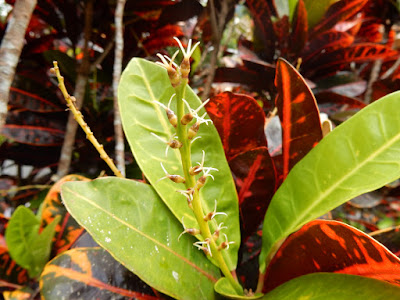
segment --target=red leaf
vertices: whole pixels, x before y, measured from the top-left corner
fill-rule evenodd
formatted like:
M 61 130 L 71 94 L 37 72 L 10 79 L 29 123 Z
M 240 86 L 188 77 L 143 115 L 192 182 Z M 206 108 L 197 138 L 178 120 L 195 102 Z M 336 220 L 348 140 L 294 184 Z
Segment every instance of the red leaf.
M 317 105 L 314 96 L 302 77 L 293 66 L 283 59 L 278 59 L 275 83 L 277 89 L 276 106 L 277 106 L 282 127 L 283 173 L 285 179 L 291 168 L 319 142 L 322 138 L 322 133 Z
M 12 260 L 9 254 L 7 247 L 3 246 L 0 246 L 0 285 L 12 287 L 13 284 L 23 285 L 28 283 L 28 278 L 27 271 L 16 264 L 14 260 Z
M 69 181 L 88 181 L 89 179 L 79 175 L 67 175 L 55 183 L 49 191 L 44 200 L 42 206 L 42 211 L 40 229 L 41 230 L 53 221 L 57 216 L 61 216 L 61 219 L 56 229 L 55 235 L 53 239 L 52 253 L 54 256 L 64 251 L 68 250 L 81 234 L 85 230 L 70 216 L 62 202 L 60 193 L 62 184 Z
M 173 37 L 180 37 L 184 35 L 180 27 L 176 25 L 167 25 L 161 28 L 160 28 L 154 33 L 150 35 L 150 37 L 143 42 L 143 46 L 147 51 L 148 53 L 153 54 L 159 50 L 165 48 L 169 46 L 177 46 L 177 44 Z
M 347 33 L 334 30 L 329 30 L 318 36 L 309 42 L 307 46 L 304 50 L 302 54 L 303 60 L 303 64 L 320 53 L 331 52 L 334 50 L 344 48 L 349 46 L 354 42 L 354 37 Z
M 61 130 L 43 127 L 35 126 L 16 125 L 10 124 L 5 124 L 1 132 L 1 133 L 7 137 L 20 143 L 38 146 L 58 146 L 62 144 L 64 138 L 65 132 Z
M 361 109 L 365 107 L 366 105 L 365 103 L 357 99 L 349 97 L 332 92 L 327 91 L 329 92 L 322 92 L 315 95 L 316 99 L 319 104 L 326 103 L 331 103 L 343 105 L 346 105 L 346 109 Z
M 113 258 L 109 253 L 100 247 L 94 248 L 79 248 L 71 250 L 59 255 L 48 263 L 45 267 L 40 277 L 41 296 L 46 299 L 56 299 L 55 295 L 62 295 L 66 299 L 128 299 L 155 300 L 160 298 L 155 297 L 150 287 Z
M 303 65 L 303 68 L 307 70 L 307 76 L 310 77 L 327 76 L 337 72 L 337 71 L 350 68 L 350 63 L 354 62 L 358 63 L 371 61 L 379 59 L 387 59 L 395 57 L 398 57 L 399 53 L 391 48 L 384 45 L 369 43 L 363 43 L 361 44 L 353 45 L 348 47 L 339 49 L 332 52 L 321 54 L 321 55 L 310 60 Z
M 400 285 L 400 260 L 382 245 L 372 238 L 355 228 L 337 221 L 315 220 L 305 225 L 297 232 L 288 237 L 278 251 L 268 267 L 265 278 L 265 284 L 263 292 L 269 291 L 289 280 L 306 274 L 318 272 L 331 272 L 358 275 L 387 281 L 393 284 Z
M 267 62 L 272 60 L 275 52 L 275 46 L 276 36 L 274 30 L 273 24 L 271 20 L 271 12 L 269 7 L 267 1 L 263 0 L 246 0 L 246 2 L 252 15 L 254 19 L 256 30 L 258 30 L 261 34 L 262 43 L 264 44 L 264 49 Z
M 265 116 L 262 109 L 252 97 L 240 94 L 236 94 L 229 92 L 224 92 L 212 97 L 206 107 L 207 111 L 214 123 L 220 136 L 225 152 L 228 161 L 237 154 L 258 147 L 267 145 L 264 129 Z
M 399 257 L 400 255 L 400 241 L 399 237 L 400 229 L 400 225 L 382 230 L 378 230 L 370 233 L 369 235 L 379 242 L 381 243 L 397 256 Z
M 277 43 L 279 46 L 280 51 L 280 55 L 283 57 L 287 57 L 288 56 L 289 48 L 289 28 L 290 30 L 289 17 L 285 15 L 277 21 L 273 23 L 274 30 L 277 38 Z
M 260 147 L 239 154 L 230 160 L 229 164 L 234 177 L 238 192 L 240 209 L 242 220 L 242 238 L 245 239 L 254 232 L 262 221 L 270 201 L 274 193 L 275 189 L 276 174 L 273 162 L 268 152 L 267 147 Z
M 292 30 L 289 38 L 290 48 L 293 53 L 297 55 L 302 51 L 307 41 L 308 35 L 308 25 L 307 12 L 303 0 L 299 0 L 297 5 L 296 14 L 292 26 Z
M 323 18 L 313 29 L 311 33 L 313 37 L 320 33 L 330 29 L 338 22 L 346 20 L 356 14 L 369 0 L 343 0 L 337 2 L 330 6 L 328 10 L 325 14 Z
M 23 108 L 30 111 L 41 112 L 50 112 L 63 111 L 64 109 L 37 95 L 12 87 L 11 86 L 10 91 L 9 105 L 12 106 Z

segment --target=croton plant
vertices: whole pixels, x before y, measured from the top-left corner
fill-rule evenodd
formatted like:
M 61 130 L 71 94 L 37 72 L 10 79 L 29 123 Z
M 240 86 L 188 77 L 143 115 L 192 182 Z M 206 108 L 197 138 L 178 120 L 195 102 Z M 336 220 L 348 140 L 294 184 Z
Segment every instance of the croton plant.
M 257 102 L 249 96 L 225 92 L 202 103 L 188 84 L 190 57 L 196 46 L 189 43 L 186 50 L 178 40 L 183 57 L 179 64 L 175 61 L 178 51 L 171 58 L 159 55 L 161 62 L 155 63 L 137 58 L 132 59 L 123 73 L 119 89 L 119 103 L 125 134 L 135 158 L 145 177 L 142 181 L 113 177 L 74 181 L 75 177 L 64 178 L 61 190 L 62 201 L 67 209 L 54 221 L 61 202 L 43 208 L 40 216 L 45 226 L 25 208 L 19 209 L 10 221 L 6 234 L 9 253 L 15 262 L 29 272 L 18 285 L 27 285 L 28 278 L 39 279 L 41 296 L 45 299 L 152 299 L 172 297 L 178 299 L 344 299 L 400 299 L 400 260 L 384 246 L 366 234 L 344 223 L 317 218 L 352 198 L 400 178 L 400 121 L 395 111 L 400 104 L 400 93 L 390 94 L 372 103 L 323 137 L 315 98 L 302 77 L 285 59 L 279 59 L 276 69 L 275 84 L 278 94 L 276 102 L 282 127 L 282 155 L 270 157 L 264 131 L 265 117 Z M 249 263 L 249 241 L 262 223 L 262 246 L 250 254 L 258 259 L 258 270 Z M 71 246 L 84 228 L 100 247 L 77 248 L 63 252 Z M 41 243 L 36 254 L 21 242 L 22 237 L 39 240 L 38 236 L 46 243 Z M 36 232 L 21 233 L 21 223 L 29 217 Z M 78 222 L 72 226 L 69 213 Z M 54 231 L 53 254 L 50 247 Z M 38 235 L 38 226 L 45 229 Z M 252 283 L 250 277 L 259 279 Z

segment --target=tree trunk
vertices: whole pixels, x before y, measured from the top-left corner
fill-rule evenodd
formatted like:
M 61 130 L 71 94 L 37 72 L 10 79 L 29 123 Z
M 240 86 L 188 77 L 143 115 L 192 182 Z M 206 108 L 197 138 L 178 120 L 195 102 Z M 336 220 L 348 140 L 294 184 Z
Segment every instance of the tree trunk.
M 17 0 L 12 11 L 12 15 L 8 22 L 6 31 L 1 43 L 0 52 L 0 131 L 5 122 L 7 113 L 7 107 L 9 96 L 9 91 L 14 78 L 15 72 L 24 43 L 25 39 L 25 33 L 37 2 L 36 0 Z
M 124 138 L 121 121 L 118 102 L 118 87 L 122 68 L 123 52 L 124 43 L 123 36 L 123 18 L 124 8 L 126 0 L 118 0 L 115 15 L 115 56 L 113 72 L 113 87 L 114 109 L 114 121 L 115 143 L 115 155 L 116 165 L 124 177 L 125 173 Z

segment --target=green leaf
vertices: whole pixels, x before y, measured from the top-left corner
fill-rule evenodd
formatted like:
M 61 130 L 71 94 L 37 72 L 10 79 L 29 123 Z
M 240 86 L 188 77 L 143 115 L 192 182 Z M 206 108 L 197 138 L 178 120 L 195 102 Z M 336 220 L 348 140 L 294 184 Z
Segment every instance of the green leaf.
M 317 0 L 319 1 L 311 0 L 304 0 L 305 7 L 306 7 L 308 22 L 309 29 L 313 28 L 322 18 L 330 6 L 340 0 Z
M 359 195 L 376 189 L 400 177 L 400 120 L 396 112 L 400 104 L 400 91 L 386 96 L 368 106 L 340 125 L 330 133 L 298 163 L 293 168 L 274 196 L 269 206 L 264 220 L 263 233 L 263 244 L 260 259 L 260 271 L 264 272 L 266 265 L 266 257 L 270 258 L 280 241 L 306 223 L 322 215 L 343 203 Z
M 238 295 L 230 283 L 227 279 L 228 278 L 223 277 L 218 280 L 214 287 L 216 292 L 225 297 L 229 299 L 249 299 L 247 300 L 256 299 L 260 299 L 263 295 L 262 293 L 258 293 L 253 296 L 244 296 Z
M 11 257 L 15 260 L 17 264 L 26 269 L 27 269 L 30 277 L 34 278 L 40 274 L 44 266 L 47 262 L 49 258 L 51 250 L 51 243 L 55 232 L 55 228 L 61 218 L 58 217 L 41 232 L 40 236 L 38 231 L 39 229 L 40 221 L 35 216 L 32 211 L 24 206 L 19 206 L 15 211 L 10 220 L 5 235 L 6 241 Z
M 304 300 L 318 300 L 322 299 L 327 300 L 365 300 L 400 299 L 400 288 L 396 286 L 383 281 L 354 275 L 330 273 L 314 273 L 298 277 L 283 284 L 264 296 L 261 300 L 291 300 L 295 299 Z
M 186 198 L 175 191 L 179 190 L 186 190 L 184 184 L 177 184 L 167 180 L 158 181 L 165 175 L 160 165 L 161 161 L 169 173 L 183 175 L 179 150 L 170 149 L 167 158 L 165 154 L 166 145 L 150 134 L 152 132 L 166 139 L 170 139 L 176 131 L 169 123 L 163 108 L 153 101 L 158 101 L 166 105 L 174 92 L 165 69 L 151 62 L 135 57 L 128 65 L 122 75 L 118 95 L 123 127 L 128 141 L 138 164 L 151 184 L 179 221 L 184 223 L 186 227 L 198 227 L 192 212 L 188 207 Z M 192 166 L 202 160 L 202 150 L 205 150 L 205 166 L 217 168 L 220 172 L 212 172 L 216 180 L 209 178 L 206 185 L 199 191 L 205 214 L 214 210 L 215 200 L 217 200 L 217 211 L 227 213 L 227 217 L 220 215 L 210 222 L 212 230 L 216 228 L 217 224 L 222 222 L 229 227 L 224 230 L 229 240 L 235 242 L 228 250 L 223 251 L 224 259 L 231 270 L 235 269 L 237 262 L 237 254 L 240 243 L 240 232 L 238 212 L 238 201 L 235 187 L 219 136 L 214 126 L 202 124 L 198 133 L 201 138 L 192 143 Z M 188 86 L 184 97 L 192 108 L 196 108 L 202 103 Z M 171 109 L 175 110 L 175 101 L 172 102 Z M 205 113 L 203 109 L 198 114 Z M 220 240 L 224 239 L 222 234 Z
M 118 178 L 109 177 L 95 180 L 91 182 L 67 182 L 62 187 L 62 198 L 69 212 L 92 236 L 100 245 L 111 253 L 113 257 L 151 286 L 164 293 L 179 299 L 214 299 L 213 285 L 220 276 L 219 271 L 206 257 L 202 252 L 197 250 L 192 244 L 195 240 L 192 236 L 182 235 L 178 242 L 178 238 L 183 229 L 181 225 L 172 215 L 151 186 L 139 182 Z

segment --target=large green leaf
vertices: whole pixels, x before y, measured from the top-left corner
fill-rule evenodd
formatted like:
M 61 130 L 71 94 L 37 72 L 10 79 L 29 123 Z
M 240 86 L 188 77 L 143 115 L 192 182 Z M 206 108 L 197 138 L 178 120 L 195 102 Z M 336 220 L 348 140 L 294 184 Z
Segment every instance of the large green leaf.
M 363 193 L 374 190 L 400 177 L 400 119 L 396 111 L 400 105 L 400 91 L 386 96 L 368 106 L 332 131 L 295 166 L 274 196 L 266 213 L 263 230 L 263 244 L 260 259 L 260 270 L 264 272 L 266 265 L 266 259 L 274 250 L 280 241 L 303 225 L 345 202 Z
M 93 237 L 100 245 L 111 253 L 115 258 L 149 285 L 162 292 L 178 299 L 214 299 L 213 285 L 220 276 L 219 271 L 206 257 L 203 252 L 199 251 L 193 247 L 194 238 L 184 234 L 178 242 L 178 236 L 183 230 L 182 226 L 174 217 L 155 192 L 149 185 L 126 179 L 109 177 L 95 180 L 91 182 L 67 182 L 62 187 L 62 198 L 69 212 Z
M 176 192 L 177 189 L 185 190 L 184 184 L 177 184 L 167 180 L 158 181 L 165 175 L 160 165 L 161 161 L 169 173 L 183 175 L 179 150 L 170 150 L 166 158 L 165 153 L 166 145 L 153 136 L 152 132 L 166 139 L 170 138 L 174 134 L 174 129 L 169 123 L 163 108 L 153 101 L 158 101 L 166 105 L 174 92 L 169 80 L 165 69 L 155 64 L 135 57 L 128 65 L 122 75 L 118 95 L 122 121 L 125 133 L 134 155 L 140 167 L 149 181 L 163 200 L 180 222 L 183 221 L 186 227 L 198 227 L 191 210 L 187 206 L 185 197 Z M 236 268 L 237 260 L 237 254 L 240 242 L 240 236 L 237 195 L 235 187 L 219 136 L 214 126 L 202 124 L 198 133 L 201 138 L 192 143 L 192 166 L 202 160 L 202 150 L 205 150 L 205 166 L 217 168 L 220 172 L 213 172 L 215 182 L 210 177 L 206 184 L 200 191 L 200 195 L 205 213 L 211 212 L 217 199 L 217 211 L 227 213 L 227 217 L 220 215 L 210 222 L 213 230 L 222 221 L 229 228 L 224 230 L 230 240 L 235 242 L 229 249 L 224 251 L 223 254 L 228 266 L 232 270 Z M 197 108 L 201 103 L 199 99 L 188 86 L 184 97 L 192 108 Z M 170 108 L 175 110 L 175 100 Z M 224 239 L 223 234 L 219 239 Z M 202 110 L 200 115 L 206 111 Z
M 14 213 L 8 224 L 5 235 L 6 241 L 11 257 L 22 267 L 28 270 L 29 275 L 32 279 L 40 274 L 50 255 L 52 239 L 55 233 L 55 228 L 59 221 L 60 217 L 55 218 L 49 225 L 45 227 L 43 231 L 39 235 L 39 228 L 40 222 L 29 208 L 23 206 L 19 206 Z
M 264 296 L 261 300 L 291 300 L 295 299 L 314 300 L 318 300 L 322 299 L 327 300 L 366 300 L 400 299 L 400 288 L 396 286 L 383 281 L 354 275 L 330 273 L 315 273 L 299 277 L 283 284 Z

